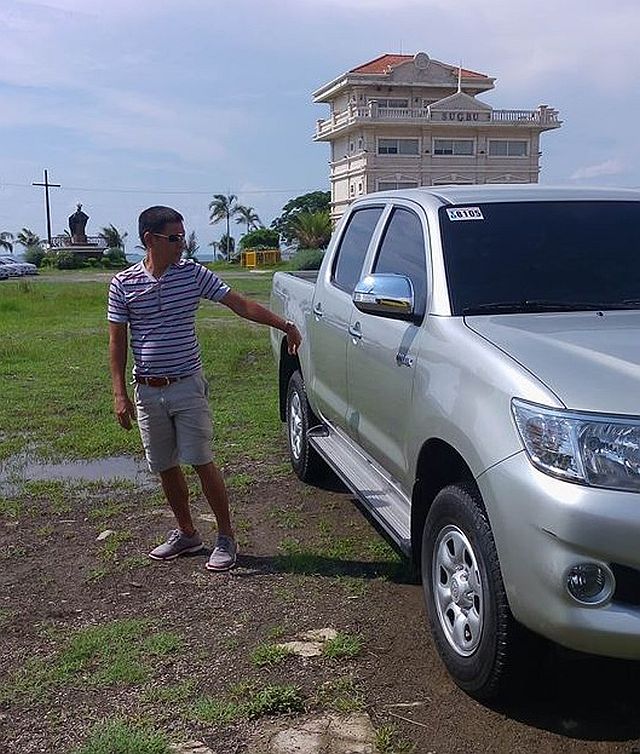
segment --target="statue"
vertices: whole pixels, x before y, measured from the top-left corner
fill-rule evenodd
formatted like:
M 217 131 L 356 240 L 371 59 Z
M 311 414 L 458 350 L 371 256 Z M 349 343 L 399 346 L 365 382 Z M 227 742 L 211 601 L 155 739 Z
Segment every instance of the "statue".
M 68 221 L 72 239 L 72 244 L 85 245 L 88 243 L 85 231 L 86 226 L 89 216 L 82 211 L 82 204 L 78 203 L 76 212 L 69 217 Z

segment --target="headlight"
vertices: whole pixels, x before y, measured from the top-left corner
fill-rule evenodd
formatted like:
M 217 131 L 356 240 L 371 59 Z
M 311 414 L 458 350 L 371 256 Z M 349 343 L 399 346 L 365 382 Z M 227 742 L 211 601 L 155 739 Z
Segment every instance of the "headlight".
M 512 409 L 516 424 L 531 462 L 543 472 L 566 480 L 603 488 L 640 491 L 640 420 L 624 419 L 612 416 L 599 416 L 543 407 L 513 398 Z

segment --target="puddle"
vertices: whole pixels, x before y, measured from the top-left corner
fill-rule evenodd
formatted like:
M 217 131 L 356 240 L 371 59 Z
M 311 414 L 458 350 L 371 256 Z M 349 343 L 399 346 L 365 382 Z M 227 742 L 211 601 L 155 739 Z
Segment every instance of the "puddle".
M 116 479 L 131 481 L 140 486 L 147 486 L 155 483 L 155 478 L 149 471 L 145 461 L 126 456 L 117 456 L 87 461 L 65 461 L 57 463 L 34 460 L 33 455 L 21 454 L 0 462 L 0 493 L 15 494 L 21 484 L 30 481 L 49 481 L 54 480 L 77 481 L 112 481 Z

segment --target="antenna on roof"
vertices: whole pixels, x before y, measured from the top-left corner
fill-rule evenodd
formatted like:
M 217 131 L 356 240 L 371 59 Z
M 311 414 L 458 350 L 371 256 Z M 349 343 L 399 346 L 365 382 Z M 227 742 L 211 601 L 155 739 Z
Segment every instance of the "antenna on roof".
M 462 61 L 460 61 L 458 69 L 458 78 L 457 93 L 461 93 L 462 89 L 461 90 L 462 67 L 461 69 Z

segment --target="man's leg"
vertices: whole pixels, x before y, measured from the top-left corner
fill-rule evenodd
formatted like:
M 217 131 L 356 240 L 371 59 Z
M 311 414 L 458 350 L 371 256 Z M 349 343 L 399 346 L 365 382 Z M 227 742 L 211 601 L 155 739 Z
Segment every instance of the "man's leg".
M 217 520 L 218 533 L 233 538 L 234 535 L 231 523 L 228 497 L 225 484 L 221 473 L 213 461 L 203 465 L 193 465 L 200 479 L 202 490 Z
M 178 524 L 179 528 L 171 532 L 167 540 L 153 549 L 149 554 L 152 559 L 164 561 L 172 560 L 182 555 L 201 551 L 204 547 L 202 540 L 193 525 L 189 504 L 189 494 L 187 484 L 180 466 L 174 466 L 159 473 L 165 496 L 171 507 Z
M 189 504 L 189 492 L 186 480 L 180 466 L 175 466 L 160 472 L 160 476 L 162 485 L 165 496 L 173 512 L 179 527 L 187 536 L 191 537 L 195 532 L 195 528 L 193 524 Z

